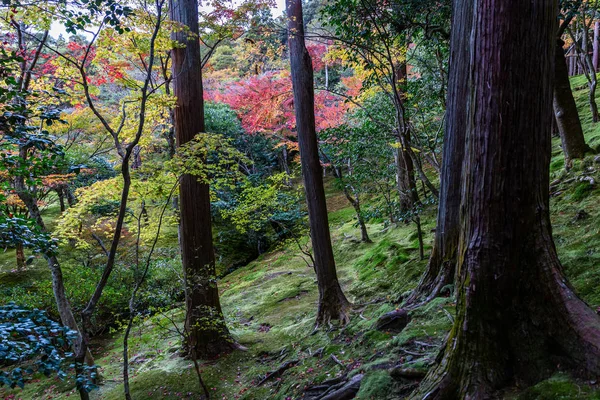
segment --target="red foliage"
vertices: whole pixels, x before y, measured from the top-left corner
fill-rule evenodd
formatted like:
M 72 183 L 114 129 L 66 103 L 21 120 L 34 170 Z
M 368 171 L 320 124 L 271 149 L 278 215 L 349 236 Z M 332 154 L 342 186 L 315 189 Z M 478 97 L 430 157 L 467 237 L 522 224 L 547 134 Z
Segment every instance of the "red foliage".
M 316 72 L 323 70 L 325 66 L 325 62 L 323 61 L 324 57 L 327 52 L 327 46 L 324 44 L 312 42 L 307 42 L 306 47 L 312 59 L 313 70 Z
M 221 90 L 214 91 L 206 90 L 206 100 L 225 103 L 236 111 L 242 122 L 243 128 L 250 134 L 262 133 L 268 135 L 281 137 L 288 136 L 295 130 L 295 121 L 292 86 L 291 78 L 289 72 L 276 73 L 272 72 L 234 82 L 230 82 Z M 315 91 L 315 111 L 316 127 L 318 131 L 340 125 L 347 107 L 339 97 L 324 91 Z

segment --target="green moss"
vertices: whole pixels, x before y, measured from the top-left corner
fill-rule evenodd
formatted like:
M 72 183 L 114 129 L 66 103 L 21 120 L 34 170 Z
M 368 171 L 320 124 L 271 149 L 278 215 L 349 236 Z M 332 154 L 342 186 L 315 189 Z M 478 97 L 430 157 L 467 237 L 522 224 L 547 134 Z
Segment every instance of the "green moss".
M 582 182 L 577 185 L 573 190 L 573 192 L 571 196 L 571 200 L 575 202 L 581 201 L 583 199 L 594 191 L 594 186 L 593 186 L 586 182 Z
M 360 389 L 355 399 L 368 400 L 384 400 L 393 398 L 393 390 L 392 390 L 394 383 L 388 372 L 384 371 L 375 371 L 366 374 L 362 380 Z
M 568 375 L 562 374 L 556 374 L 556 375 L 526 390 L 516 397 L 517 400 L 556 400 L 579 399 L 600 399 L 600 392 L 596 390 L 591 389 L 584 384 L 578 383 L 573 380 Z
M 449 298 L 437 298 L 424 306 L 415 310 L 411 314 L 411 321 L 403 331 L 395 338 L 393 343 L 398 346 L 404 345 L 412 340 L 422 340 L 426 341 L 437 340 L 450 330 L 452 324 L 451 317 L 454 313 L 454 305 Z

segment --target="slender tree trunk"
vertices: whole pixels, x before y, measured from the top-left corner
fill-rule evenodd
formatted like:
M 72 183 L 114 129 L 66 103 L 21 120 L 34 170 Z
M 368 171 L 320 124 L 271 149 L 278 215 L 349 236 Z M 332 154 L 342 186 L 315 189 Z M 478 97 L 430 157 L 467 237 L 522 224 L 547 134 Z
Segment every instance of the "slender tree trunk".
M 443 155 L 440 179 L 441 180 L 437 222 L 433 247 L 427 267 L 417 287 L 406 300 L 405 307 L 412 308 L 422 302 L 426 302 L 438 296 L 443 289 L 454 282 L 455 269 L 460 226 L 461 178 L 465 144 L 465 132 L 467 128 L 467 118 L 465 102 L 469 92 L 469 70 L 462 66 L 468 64 L 471 56 L 469 39 L 472 22 L 472 1 L 453 0 L 456 11 L 453 15 L 452 24 L 448 95 L 446 103 L 446 121 L 443 148 Z
M 81 355 L 85 358 L 85 362 L 90 366 L 94 364 L 94 360 L 89 350 L 85 344 L 80 328 L 75 318 L 69 301 L 67 297 L 61 266 L 55 254 L 49 253 L 44 253 L 44 257 L 47 261 L 51 273 L 53 290 L 60 318 L 63 325 L 74 331 L 79 333 L 73 344 L 74 354 Z M 42 232 L 49 233 L 47 229 L 36 201 L 34 197 L 25 185 L 23 176 L 15 178 L 15 189 L 20 199 L 25 205 L 31 218 L 34 220 Z M 24 161 L 27 157 L 27 151 L 22 149 L 20 155 Z M 86 393 L 80 392 L 81 397 L 85 400 Z
M 554 84 L 553 103 L 554 111 L 561 139 L 563 151 L 565 155 L 565 165 L 569 168 L 573 159 L 583 158 L 586 152 L 590 150 L 589 146 L 586 144 L 580 119 L 571 88 L 567 70 L 563 47 L 564 43 L 561 39 L 557 39 L 555 50 L 555 61 Z
M 137 169 L 141 168 L 142 164 L 141 153 L 141 147 L 138 145 L 134 147 L 133 154 L 133 160 L 131 166 L 132 169 Z
M 598 70 L 599 65 L 600 61 L 600 21 L 596 21 L 594 24 L 594 28 L 593 51 L 593 63 L 594 71 L 597 72 Z
M 316 134 L 314 110 L 314 89 L 312 61 L 304 42 L 304 32 L 301 0 L 286 0 L 288 24 L 289 47 L 298 139 L 300 151 L 302 170 L 308 208 L 310 228 L 319 290 L 319 302 L 316 325 L 326 324 L 333 320 L 339 320 L 345 322 L 349 320 L 348 313 L 349 303 L 342 291 L 337 275 L 331 242 L 325 196 Z
M 415 177 L 415 163 L 411 155 L 410 142 L 410 132 L 408 128 L 408 118 L 404 109 L 405 89 L 407 74 L 407 67 L 405 61 L 394 66 L 395 83 L 393 88 L 395 91 L 394 95 L 398 122 L 396 145 L 394 152 L 394 158 L 396 169 L 396 182 L 400 200 L 399 204 L 401 212 L 411 212 L 414 206 L 418 201 L 418 196 Z
M 358 191 L 353 188 L 349 185 L 344 182 L 343 174 L 342 169 L 332 165 L 332 169 L 335 176 L 342 184 L 343 188 L 343 192 L 346 198 L 353 207 L 355 211 L 357 218 L 358 223 L 361 233 L 361 241 L 367 243 L 371 243 L 366 226 L 362 212 L 360 202 L 360 197 Z M 351 164 L 348 160 L 348 167 L 351 171 Z
M 24 270 L 26 266 L 26 262 L 25 258 L 24 247 L 22 243 L 17 243 L 15 251 L 16 255 L 16 259 L 17 269 L 20 271 Z
M 65 204 L 64 187 L 60 186 L 62 187 L 57 188 L 56 190 L 57 196 L 58 194 L 60 209 L 61 213 L 63 213 L 66 209 Z
M 227 328 L 221 309 L 216 281 L 215 260 L 212 233 L 209 185 L 198 181 L 197 177 L 187 174 L 181 177 L 179 191 L 181 247 L 185 284 L 187 313 L 185 327 L 188 335 L 186 348 L 190 356 L 205 357 L 213 357 L 236 348 Z M 191 35 L 180 29 L 172 33 L 172 39 L 186 46 L 172 48 L 172 70 L 174 94 L 177 100 L 174 116 L 174 123 L 177 145 L 181 146 L 205 131 L 202 77 L 200 47 L 198 37 L 198 0 L 170 0 L 171 20 L 188 28 Z
M 412 399 L 492 399 L 495 391 L 513 383 L 531 384 L 550 375 L 559 366 L 596 376 L 600 373 L 600 317 L 573 293 L 562 272 L 552 237 L 549 213 L 549 167 L 551 148 L 550 136 L 555 26 L 558 2 L 543 0 L 505 0 L 501 9 L 493 0 L 460 0 L 454 12 L 462 12 L 467 3 L 473 3 L 473 24 L 470 34 L 473 51 L 472 62 L 459 66 L 469 70 L 470 77 L 467 107 L 468 123 L 462 187 L 462 227 L 459 241 L 457 315 L 439 364 L 430 371 L 418 390 L 412 395 Z M 531 30 L 531 21 L 536 21 L 536 30 Z
M 65 186 L 64 189 L 64 196 L 67 200 L 67 203 L 69 207 L 71 207 L 75 205 L 76 201 L 76 199 L 72 192 L 68 186 Z
M 600 121 L 600 117 L 596 100 L 597 80 L 596 73 L 592 71 L 591 75 L 592 79 L 589 84 L 589 89 L 588 100 L 592 117 L 593 122 L 596 123 Z
M 174 123 L 174 109 L 170 107 L 169 112 L 169 118 L 170 126 L 166 134 L 168 159 L 173 159 L 176 153 L 176 144 Z M 165 81 L 165 92 L 167 96 L 171 96 L 171 79 L 169 78 L 166 66 L 163 69 L 163 77 Z M 172 206 L 175 211 L 179 211 L 179 200 L 177 195 L 174 195 L 172 201 Z M 180 232 L 178 229 L 178 240 L 179 248 L 181 248 L 180 238 L 179 237 Z
M 291 171 L 289 167 L 289 155 L 287 147 L 287 144 L 284 143 L 281 147 L 282 149 L 282 158 L 281 160 L 283 169 L 287 176 L 286 183 L 286 185 L 291 187 L 292 186 L 292 182 L 290 178 L 291 176 Z
M 408 152 L 402 149 L 402 144 L 398 140 L 397 146 L 394 150 L 394 161 L 396 169 L 396 184 L 399 196 L 399 208 L 402 213 L 409 212 L 412 210 L 414 204 L 412 192 L 416 190 L 416 183 L 414 177 L 414 164 Z
M 365 243 L 370 243 L 372 242 L 368 234 L 368 232 L 364 218 L 362 214 L 359 195 L 355 192 L 354 196 L 355 200 L 353 206 L 355 210 L 357 217 L 358 222 L 361 233 L 361 241 Z
M 344 185 L 344 193 L 348 201 L 350 202 L 354 209 L 356 214 L 358 223 L 361 233 L 361 241 L 366 243 L 370 243 L 372 242 L 369 237 L 368 233 L 362 212 L 360 204 L 360 199 L 357 193 L 352 194 L 350 190 L 351 189 Z
M 589 31 L 584 19 L 582 26 L 582 41 L 581 45 L 582 59 L 582 68 L 588 82 L 589 92 L 588 101 L 593 122 L 597 123 L 600 119 L 598 112 L 598 107 L 596 101 L 597 75 L 596 70 L 593 64 L 593 59 L 589 52 Z M 576 41 L 574 45 L 578 45 Z

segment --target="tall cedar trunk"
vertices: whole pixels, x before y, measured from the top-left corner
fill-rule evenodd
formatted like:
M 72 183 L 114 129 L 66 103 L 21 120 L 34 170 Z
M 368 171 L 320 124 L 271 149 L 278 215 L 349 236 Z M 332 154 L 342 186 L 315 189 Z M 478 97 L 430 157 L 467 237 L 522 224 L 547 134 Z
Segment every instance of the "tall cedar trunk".
M 15 250 L 16 258 L 17 269 L 20 271 L 25 269 L 26 263 L 24 249 L 24 247 L 22 243 L 17 243 L 16 246 Z
M 563 47 L 564 43 L 561 39 L 557 39 L 555 49 L 555 62 L 553 104 L 554 111 L 565 157 L 565 165 L 569 167 L 573 159 L 579 159 L 585 156 L 586 151 L 589 151 L 589 146 L 586 144 L 580 119 L 570 84 Z
M 207 183 L 199 182 L 197 177 L 188 174 L 181 177 L 179 195 L 180 217 L 180 237 L 186 296 L 186 348 L 190 355 L 202 358 L 215 356 L 233 349 L 234 345 L 225 323 L 220 304 L 216 281 L 215 260 L 211 227 L 211 217 L 209 187 Z M 190 36 L 184 31 L 178 30 L 172 33 L 172 39 L 186 46 L 172 48 L 172 70 L 174 94 L 177 98 L 174 114 L 174 124 L 177 146 L 181 146 L 194 138 L 198 134 L 205 131 L 202 77 L 200 49 L 198 37 L 198 0 L 171 0 L 170 9 L 171 17 L 173 21 L 189 28 Z
M 289 47 L 297 130 L 305 190 L 308 209 L 310 228 L 319 292 L 319 301 L 316 325 L 328 323 L 332 320 L 348 321 L 348 313 L 349 303 L 342 291 L 338 280 L 331 242 L 325 196 L 316 134 L 314 110 L 314 90 L 312 61 L 304 42 L 304 32 L 301 0 L 286 0 L 288 27 Z
M 465 0 L 459 2 L 457 11 L 473 2 L 471 38 L 473 53 L 472 62 L 457 67 L 469 69 L 470 79 L 467 107 L 468 122 L 462 190 L 461 233 L 459 241 L 457 315 L 440 363 L 430 371 L 412 399 L 489 399 L 496 390 L 519 381 L 530 384 L 550 375 L 558 365 L 597 375 L 600 371 L 600 317 L 573 293 L 562 272 L 552 237 L 549 213 L 549 180 L 551 108 L 557 2 L 545 0 L 506 0 L 500 8 L 495 0 Z M 536 21 L 536 30 L 531 30 L 531 21 Z
M 465 132 L 467 127 L 467 117 L 465 103 L 469 93 L 468 81 L 469 77 L 468 69 L 460 67 L 468 64 L 471 56 L 469 38 L 472 22 L 472 2 L 458 0 L 454 0 L 454 7 L 457 11 L 453 16 L 452 26 L 448 94 L 446 105 L 446 122 L 444 139 L 439 202 L 434 244 L 427 268 L 417 287 L 406 300 L 406 306 L 411 307 L 424 301 L 428 301 L 439 295 L 442 289 L 454 282 L 456 259 L 460 228 L 459 216 L 461 199 L 461 191 L 460 186 L 464 153 Z

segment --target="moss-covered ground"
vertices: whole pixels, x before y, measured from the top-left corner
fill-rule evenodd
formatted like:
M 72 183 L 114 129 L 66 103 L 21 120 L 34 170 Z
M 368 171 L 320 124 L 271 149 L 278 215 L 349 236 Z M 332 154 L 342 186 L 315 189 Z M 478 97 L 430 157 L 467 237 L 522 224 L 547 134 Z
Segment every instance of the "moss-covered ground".
M 202 374 L 215 399 L 300 399 L 305 387 L 346 374 L 366 373 L 357 399 L 402 399 L 418 382 L 393 380 L 388 371 L 393 366 L 426 370 L 433 361 L 453 318 L 453 298 L 440 298 L 411 313 L 411 323 L 398 335 L 374 330 L 374 323 L 379 316 L 398 307 L 399 296 L 415 286 L 427 262 L 419 259 L 418 242 L 413 225 L 386 226 L 372 221 L 368 226 L 373 243 L 360 243 L 353 212 L 341 195 L 330 188 L 328 192 L 332 234 L 340 282 L 354 306 L 348 326 L 313 331 L 318 295 L 314 272 L 303 259 L 296 243 L 288 243 L 221 279 L 219 284 L 224 312 L 233 336 L 246 350 L 201 363 Z M 567 275 L 580 295 L 594 308 L 600 307 L 600 164 L 594 161 L 594 155 L 576 163 L 569 172 L 565 172 L 558 139 L 553 146 L 552 175 L 552 219 L 556 244 Z M 130 345 L 132 395 L 134 399 L 198 399 L 200 390 L 192 362 L 179 357 L 180 338 L 176 330 L 184 320 L 181 306 L 139 321 L 133 329 Z M 600 399 L 600 389 L 595 381 L 579 381 L 562 372 L 530 388 L 515 387 L 505 393 L 503 398 L 520 400 L 581 399 Z M 122 330 L 117 330 L 96 339 L 94 350 L 102 375 L 101 388 L 91 394 L 94 399 L 122 399 Z M 63 399 L 77 397 L 71 383 L 36 376 L 35 381 L 21 390 L 0 389 L 0 397 L 15 399 Z M 600 124 L 591 123 L 586 103 L 586 89 L 581 78 L 575 78 L 576 95 L 588 141 L 594 147 L 600 146 Z M 436 212 L 432 207 L 423 216 L 426 250 L 429 254 Z M 285 371 L 280 378 L 257 384 L 267 373 L 292 360 L 298 360 L 296 366 Z M 30 274 L 21 282 L 16 274 L 3 270 L 0 281 L 4 286 L 32 281 Z M 1 255 L 0 263 L 10 263 L 7 255 Z M 47 279 L 40 268 L 36 279 Z

